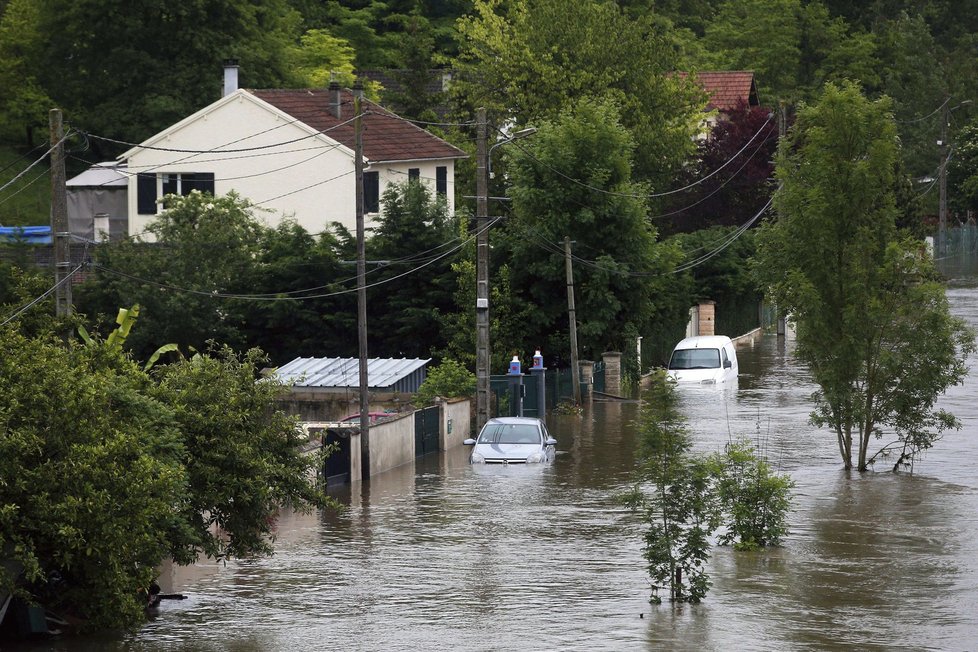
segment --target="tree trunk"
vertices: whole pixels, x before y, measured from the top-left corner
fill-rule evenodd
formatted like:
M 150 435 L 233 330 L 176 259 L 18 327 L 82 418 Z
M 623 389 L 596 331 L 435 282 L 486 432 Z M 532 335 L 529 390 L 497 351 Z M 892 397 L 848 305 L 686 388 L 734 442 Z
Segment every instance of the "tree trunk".
M 852 466 L 851 455 L 851 445 L 852 441 L 851 434 L 851 429 L 843 429 L 840 425 L 836 427 L 837 435 L 840 451 L 840 456 L 843 462 L 845 470 L 851 470 Z

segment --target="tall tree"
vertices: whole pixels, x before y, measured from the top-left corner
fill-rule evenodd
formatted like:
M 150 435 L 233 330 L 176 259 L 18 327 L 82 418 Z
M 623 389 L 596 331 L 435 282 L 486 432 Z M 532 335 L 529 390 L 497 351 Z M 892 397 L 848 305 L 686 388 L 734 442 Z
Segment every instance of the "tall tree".
M 90 132 L 134 143 L 178 121 L 221 96 L 221 62 L 229 57 L 239 59 L 244 84 L 254 87 L 275 87 L 290 79 L 289 46 L 297 36 L 299 17 L 284 0 L 273 0 L 257 3 L 246 0 L 190 0 L 178 3 L 152 0 L 135 4 L 121 0 L 40 0 L 37 4 L 36 38 L 27 57 L 40 87 L 65 109 L 73 125 Z
M 630 334 L 644 333 L 660 307 L 657 289 L 678 255 L 674 248 L 655 243 L 656 232 L 646 219 L 646 186 L 632 181 L 631 155 L 636 144 L 618 119 L 619 109 L 613 102 L 584 98 L 552 121 L 542 123 L 534 136 L 511 144 L 506 152 L 512 163 L 512 215 L 506 222 L 506 242 L 514 292 L 534 308 L 523 327 L 524 348 L 546 346 L 548 350 L 568 352 L 564 237 L 573 239 L 576 304 L 582 355 L 597 355 L 606 350 L 624 350 Z
M 869 449 L 872 440 L 886 436 L 901 450 L 898 463 L 910 462 L 919 451 L 929 448 L 941 432 L 958 424 L 952 415 L 934 407 L 943 390 L 961 381 L 967 371 L 962 358 L 973 349 L 973 336 L 960 321 L 949 314 L 946 298 L 928 257 L 917 242 L 901 240 L 896 227 L 895 172 L 898 162 L 898 141 L 888 99 L 870 102 L 854 84 L 828 85 L 818 102 L 801 110 L 788 138 L 779 149 L 777 175 L 782 185 L 775 198 L 780 217 L 764 227 L 759 235 L 758 274 L 779 307 L 790 314 L 797 327 L 797 355 L 808 367 L 818 388 L 812 422 L 833 429 L 844 467 L 865 471 L 874 458 Z
M 453 294 L 457 285 L 451 267 L 456 246 L 456 230 L 443 197 L 433 197 L 428 185 L 419 179 L 389 186 L 384 195 L 384 210 L 377 227 L 367 246 L 368 256 L 380 266 L 369 275 L 370 355 L 404 357 L 428 357 L 445 346 L 441 316 L 454 310 Z
M 477 0 L 474 13 L 458 21 L 459 55 L 452 63 L 458 74 L 450 90 L 466 109 L 484 105 L 499 126 L 511 121 L 522 126 L 554 118 L 582 97 L 613 99 L 621 108 L 620 119 L 638 145 L 634 163 L 637 178 L 663 182 L 691 150 L 703 97 L 700 89 L 674 74 L 678 57 L 668 23 L 658 21 L 654 12 L 632 19 L 614 3 L 595 0 Z

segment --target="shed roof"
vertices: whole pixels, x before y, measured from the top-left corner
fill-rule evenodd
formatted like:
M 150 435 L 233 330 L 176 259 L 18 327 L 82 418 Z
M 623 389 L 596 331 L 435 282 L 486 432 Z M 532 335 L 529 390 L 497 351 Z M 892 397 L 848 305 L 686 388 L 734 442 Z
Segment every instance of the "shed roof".
M 128 177 L 124 172 L 127 166 L 123 163 L 111 161 L 97 163 L 81 173 L 66 181 L 66 187 L 128 187 Z
M 731 112 L 737 109 L 741 101 L 748 106 L 760 106 L 753 71 L 704 71 L 692 73 L 696 82 L 709 94 L 708 109 L 714 109 L 724 112 Z M 691 74 L 683 72 L 679 76 L 686 77 Z
M 375 103 L 363 99 L 363 134 L 362 138 L 364 155 L 371 163 L 384 162 L 464 158 L 468 155 L 462 150 Z M 252 95 L 351 149 L 355 147 L 353 93 L 346 89 L 341 90 L 340 117 L 336 116 L 331 106 L 331 91 L 327 89 L 268 89 L 264 90 L 246 90 Z
M 359 358 L 307 358 L 299 357 L 278 368 L 274 375 L 278 379 L 298 387 L 355 387 L 359 385 Z M 390 387 L 426 365 L 431 359 L 369 359 L 367 367 L 368 387 L 379 388 Z

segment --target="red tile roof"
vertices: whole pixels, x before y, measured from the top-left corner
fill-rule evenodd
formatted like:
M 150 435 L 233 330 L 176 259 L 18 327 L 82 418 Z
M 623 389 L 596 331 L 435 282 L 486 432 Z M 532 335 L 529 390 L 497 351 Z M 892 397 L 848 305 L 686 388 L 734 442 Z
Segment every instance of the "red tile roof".
M 697 82 L 709 95 L 708 109 L 716 109 L 722 112 L 730 112 L 736 109 L 739 103 L 743 102 L 750 106 L 758 106 L 759 102 L 754 79 L 754 73 L 750 71 L 709 71 L 694 73 L 694 77 Z M 679 73 L 683 78 L 688 77 L 689 73 Z
M 365 158 L 371 163 L 384 162 L 460 158 L 468 156 L 465 152 L 408 121 L 397 116 L 379 105 L 363 99 L 363 150 Z M 335 115 L 331 102 L 331 91 L 327 89 L 309 89 L 293 90 L 271 89 L 267 90 L 247 90 L 253 95 L 318 131 L 325 132 L 327 136 L 352 149 L 355 145 L 353 94 L 347 89 L 340 91 L 340 118 Z

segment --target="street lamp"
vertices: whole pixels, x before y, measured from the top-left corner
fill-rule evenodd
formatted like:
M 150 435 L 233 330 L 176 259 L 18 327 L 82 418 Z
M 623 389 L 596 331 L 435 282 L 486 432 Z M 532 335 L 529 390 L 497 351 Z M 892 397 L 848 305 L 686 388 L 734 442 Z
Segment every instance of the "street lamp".
M 476 375 L 477 379 L 476 396 L 476 430 L 480 430 L 489 418 L 490 364 L 489 341 L 489 295 L 488 272 L 489 253 L 488 230 L 488 180 L 491 176 L 491 152 L 498 146 L 535 133 L 536 129 L 531 127 L 516 132 L 507 138 L 497 142 L 487 149 L 487 129 L 486 110 L 480 107 L 477 111 L 477 137 L 476 192 L 477 198 L 476 221 L 477 230 L 476 239 L 477 252 L 476 259 L 477 284 L 476 311 Z

